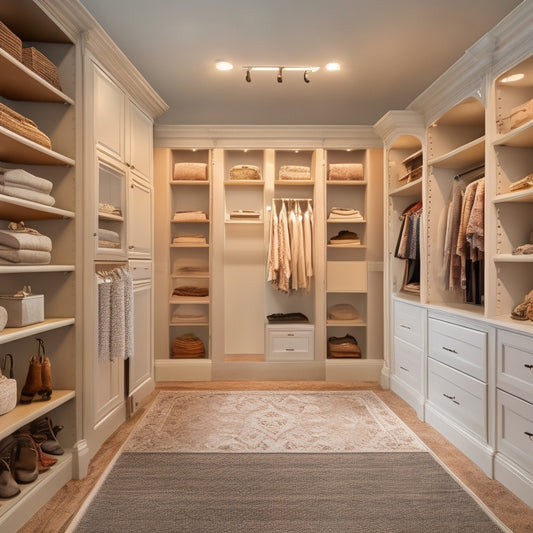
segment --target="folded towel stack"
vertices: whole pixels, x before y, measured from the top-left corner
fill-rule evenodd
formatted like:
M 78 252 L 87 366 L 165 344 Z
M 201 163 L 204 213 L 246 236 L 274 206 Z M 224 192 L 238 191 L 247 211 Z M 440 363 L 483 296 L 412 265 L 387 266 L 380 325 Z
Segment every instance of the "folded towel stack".
M 120 207 L 109 203 L 103 202 L 99 202 L 98 210 L 99 214 L 108 214 L 118 216 L 122 216 L 122 213 Z
M 236 165 L 230 169 L 230 180 L 261 180 L 261 172 L 259 167 L 252 165 Z
M 285 166 L 281 166 L 279 172 L 279 180 L 311 180 L 310 167 L 302 166 L 287 165 Z
M 342 230 L 335 236 L 330 239 L 330 244 L 335 245 L 348 245 L 361 244 L 360 238 L 356 233 L 346 230 Z
M 25 227 L 23 223 L 10 223 L 8 230 L 0 230 L 0 264 L 6 265 L 19 264 L 49 264 L 51 261 L 52 242 L 50 238 L 44 235 L 40 234 L 37 230 Z
M 171 322 L 180 324 L 187 323 L 200 323 L 208 321 L 207 306 L 203 305 L 179 305 L 173 313 L 172 316 Z
M 0 194 L 18 198 L 38 203 L 48 206 L 53 206 L 56 200 L 50 195 L 53 185 L 51 181 L 36 176 L 22 169 L 7 169 L 0 172 Z
M 115 249 L 120 248 L 120 236 L 117 232 L 110 230 L 99 228 L 98 231 L 98 247 L 103 248 L 111 248 Z
M 173 238 L 173 244 L 198 244 L 205 245 L 207 241 L 205 236 L 200 234 L 179 234 Z
M 175 222 L 207 222 L 207 216 L 205 212 L 200 210 L 195 211 L 181 211 L 175 212 L 172 220 Z
M 337 163 L 335 164 L 330 164 L 328 167 L 328 180 L 337 180 L 360 181 L 364 179 L 363 165 L 359 163 Z
M 186 162 L 182 162 L 174 164 L 174 172 L 173 176 L 174 180 L 197 181 L 207 181 L 207 163 Z
M 363 221 L 364 219 L 360 212 L 355 209 L 347 208 L 333 207 L 330 212 L 327 220 L 340 220 L 348 222 L 355 221 Z

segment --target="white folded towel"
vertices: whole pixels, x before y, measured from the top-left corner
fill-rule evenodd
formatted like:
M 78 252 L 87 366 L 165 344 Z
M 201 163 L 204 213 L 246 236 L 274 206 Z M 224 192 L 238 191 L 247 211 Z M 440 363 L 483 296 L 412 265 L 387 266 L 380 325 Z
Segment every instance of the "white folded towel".
M 50 252 L 52 249 L 52 241 L 48 236 L 22 231 L 0 230 L 0 245 L 15 250 L 33 250 Z
M 9 196 L 37 203 L 51 207 L 55 204 L 55 199 L 49 194 L 27 188 L 9 185 L 4 185 L 0 183 L 0 193 Z
M 0 184 L 7 185 L 38 191 L 47 194 L 51 192 L 53 185 L 51 181 L 36 176 L 22 169 L 9 169 L 0 174 Z

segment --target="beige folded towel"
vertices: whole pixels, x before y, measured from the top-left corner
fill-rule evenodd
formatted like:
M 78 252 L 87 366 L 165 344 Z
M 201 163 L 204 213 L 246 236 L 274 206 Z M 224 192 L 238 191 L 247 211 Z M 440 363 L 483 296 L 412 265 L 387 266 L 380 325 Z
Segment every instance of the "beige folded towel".
M 174 172 L 173 176 L 174 180 L 182 180 L 203 181 L 207 180 L 207 163 L 185 162 L 181 162 L 174 165 Z
M 0 176 L 0 184 L 38 191 L 47 194 L 51 192 L 53 185 L 51 181 L 36 176 L 22 169 L 5 169 Z
M 328 180 L 352 180 L 359 181 L 364 179 L 363 165 L 359 163 L 338 163 L 336 164 L 330 164 L 328 167 Z
M 8 185 L 0 184 L 0 194 L 33 202 L 50 207 L 55 204 L 55 198 L 48 194 L 39 191 L 12 185 Z
M 299 166 L 288 165 L 284 166 L 281 166 L 279 172 L 279 180 L 310 180 L 311 178 L 310 167 L 304 166 Z
M 52 241 L 48 236 L 22 231 L 0 230 L 0 245 L 13 250 L 32 250 L 50 252 L 52 249 Z

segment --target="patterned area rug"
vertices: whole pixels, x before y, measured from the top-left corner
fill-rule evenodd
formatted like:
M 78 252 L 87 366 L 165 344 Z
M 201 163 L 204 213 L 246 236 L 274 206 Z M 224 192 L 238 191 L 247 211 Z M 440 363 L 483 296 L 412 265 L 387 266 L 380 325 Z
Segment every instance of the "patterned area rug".
M 281 391 L 268 392 L 262 391 L 161 391 L 125 445 L 124 452 L 268 453 L 411 452 L 428 451 L 423 443 L 372 391 L 341 391 L 337 392 Z

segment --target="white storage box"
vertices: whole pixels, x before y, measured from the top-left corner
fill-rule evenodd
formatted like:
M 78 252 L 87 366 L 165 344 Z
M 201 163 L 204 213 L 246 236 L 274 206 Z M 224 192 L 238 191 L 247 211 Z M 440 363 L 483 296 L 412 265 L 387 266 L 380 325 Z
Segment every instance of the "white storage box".
M 0 305 L 6 309 L 8 315 L 6 327 L 22 327 L 44 321 L 44 295 L 30 295 L 24 297 L 0 296 Z
M 266 361 L 310 361 L 314 360 L 314 325 L 310 324 L 301 324 L 291 323 L 281 324 L 266 324 Z

